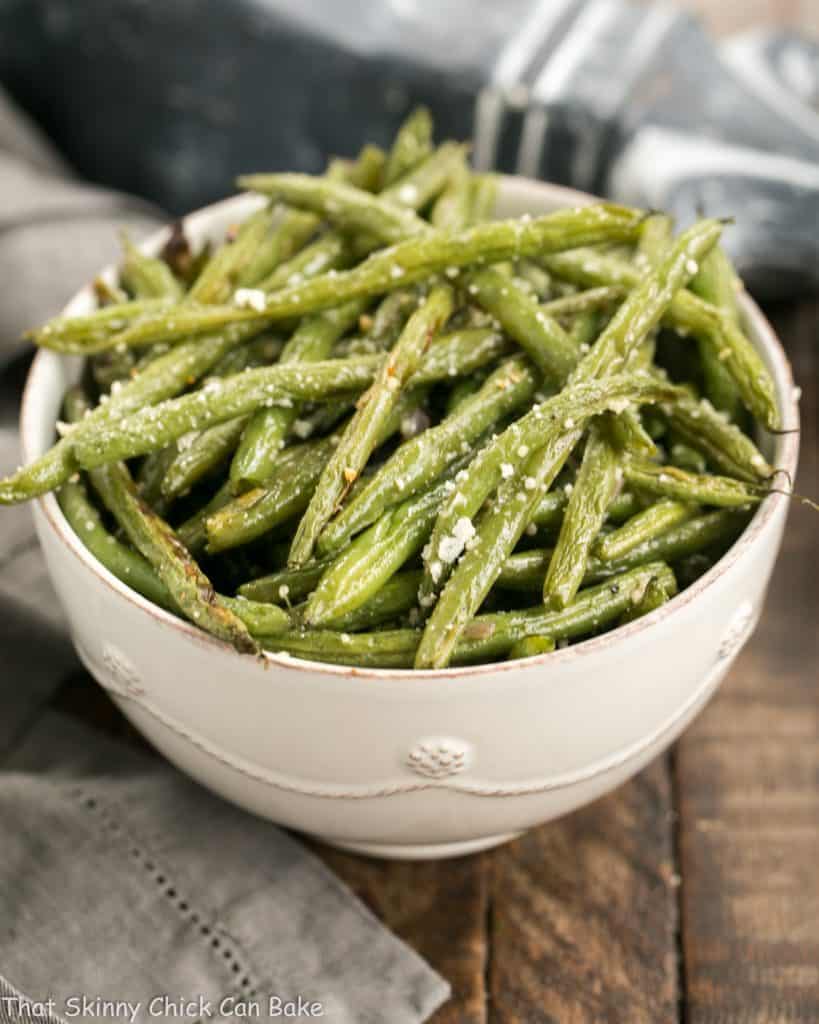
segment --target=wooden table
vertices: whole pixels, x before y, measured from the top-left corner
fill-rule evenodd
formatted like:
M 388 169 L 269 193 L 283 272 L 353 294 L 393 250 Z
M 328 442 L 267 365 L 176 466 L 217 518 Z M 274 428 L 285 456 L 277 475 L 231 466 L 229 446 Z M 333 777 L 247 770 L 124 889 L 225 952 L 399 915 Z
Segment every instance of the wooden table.
M 314 844 L 314 849 L 360 896 L 385 923 L 430 961 L 453 984 L 454 998 L 433 1017 L 433 1024 L 776 1024 L 817 1024 L 819 1020 L 819 629 L 819 519 L 816 512 L 793 503 L 783 547 L 759 627 L 715 698 L 671 752 L 607 798 L 496 850 L 472 857 L 428 863 L 395 863 L 357 857 Z M 819 302 L 805 302 L 770 310 L 802 388 L 803 435 L 798 491 L 819 493 Z M 100 688 L 84 675 L 72 678 L 57 696 L 56 705 L 117 733 L 134 735 Z

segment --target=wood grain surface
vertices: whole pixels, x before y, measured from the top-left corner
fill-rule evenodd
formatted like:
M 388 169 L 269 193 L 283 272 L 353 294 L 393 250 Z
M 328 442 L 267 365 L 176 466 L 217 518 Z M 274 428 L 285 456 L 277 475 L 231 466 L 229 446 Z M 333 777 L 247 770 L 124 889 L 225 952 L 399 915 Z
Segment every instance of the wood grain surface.
M 633 1024 L 662 1024 L 677 1020 L 676 899 L 677 873 L 673 862 L 671 792 L 667 763 L 661 759 L 630 783 L 588 808 L 534 831 L 494 854 L 490 932 L 490 1020 L 510 1024 L 589 1024 L 600 1021 L 621 1021 Z

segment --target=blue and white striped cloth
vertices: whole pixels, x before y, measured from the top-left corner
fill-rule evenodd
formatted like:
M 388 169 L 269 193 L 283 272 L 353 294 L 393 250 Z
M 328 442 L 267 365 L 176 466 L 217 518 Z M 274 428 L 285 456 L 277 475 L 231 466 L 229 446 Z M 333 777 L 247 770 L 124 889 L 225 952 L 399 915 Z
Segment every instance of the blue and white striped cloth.
M 674 211 L 683 223 L 700 213 L 735 216 L 736 223 L 727 240 L 742 273 L 758 291 L 779 294 L 819 285 L 819 47 L 790 33 L 756 30 L 715 47 L 696 20 L 666 4 L 641 7 L 618 0 L 545 0 L 532 4 L 527 18 L 501 48 L 477 101 L 474 135 L 476 165 L 562 182 L 625 201 Z

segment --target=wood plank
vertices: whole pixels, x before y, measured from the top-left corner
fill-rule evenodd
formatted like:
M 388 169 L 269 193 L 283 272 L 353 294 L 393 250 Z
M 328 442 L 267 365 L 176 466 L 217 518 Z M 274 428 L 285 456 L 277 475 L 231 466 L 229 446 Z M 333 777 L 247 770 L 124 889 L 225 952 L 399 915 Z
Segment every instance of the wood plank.
M 817 698 L 819 591 L 816 538 L 819 524 L 816 512 L 794 504 L 786 529 L 786 538 L 758 631 L 733 668 L 719 695 L 679 744 L 677 758 L 687 1019 L 692 1024 L 807 1024 L 819 1020 L 819 705 Z M 798 490 L 816 495 L 819 456 L 816 336 L 819 332 L 819 305 L 804 304 L 778 321 L 802 389 L 803 436 Z
M 499 1024 L 626 1024 L 663 1024 L 677 1021 L 676 911 L 676 874 L 674 869 L 670 778 L 667 760 L 662 759 L 611 795 L 570 816 L 540 828 L 495 853 L 491 911 L 490 1020 Z
M 429 1024 L 485 1024 L 487 1019 L 485 980 L 487 945 L 486 927 L 490 854 L 441 861 L 419 862 L 393 862 L 355 856 L 315 843 L 313 848 L 331 868 L 343 879 L 386 925 L 422 955 L 453 987 L 453 997 L 430 1019 Z

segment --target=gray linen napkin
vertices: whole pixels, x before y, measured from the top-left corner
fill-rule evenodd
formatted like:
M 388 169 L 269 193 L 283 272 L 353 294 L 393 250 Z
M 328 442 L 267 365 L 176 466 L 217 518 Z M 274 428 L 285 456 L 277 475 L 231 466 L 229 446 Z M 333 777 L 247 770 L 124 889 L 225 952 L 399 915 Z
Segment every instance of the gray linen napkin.
M 23 349 L 20 337 L 23 331 L 58 313 L 65 301 L 107 263 L 116 260 L 119 249 L 118 232 L 127 230 L 137 239 L 161 222 L 161 212 L 144 201 L 106 189 L 91 187 L 73 178 L 65 163 L 22 112 L 0 90 L 0 364 Z
M 330 1024 L 418 1024 L 448 997 L 449 987 L 420 957 L 389 933 L 315 857 L 284 832 L 223 802 L 156 759 L 134 751 L 44 707 L 60 683 L 79 669 L 34 536 L 29 508 L 3 508 L 0 535 L 0 1015 L 0 1022 L 110 1019 L 143 1022 L 164 1018 L 162 999 L 192 1003 L 182 1020 L 220 1021 L 238 1018 L 233 1001 L 246 999 L 256 1019 L 281 1019 L 287 1002 L 317 1004 Z M 0 96 L 0 337 L 10 337 L 25 322 L 37 322 L 51 313 L 116 250 L 116 229 L 124 225 L 143 231 L 154 222 L 143 204 L 69 180 L 61 162 Z M 18 362 L 0 380 L 0 474 L 19 463 L 16 417 L 24 366 Z
M 46 712 L 4 760 L 0 774 L 0 816 L 4 831 L 0 864 L 0 964 L 17 988 L 38 999 L 53 998 L 56 1014 L 71 1019 L 74 999 L 125 1001 L 136 1007 L 132 1020 L 149 1022 L 164 999 L 196 1005 L 187 1018 L 221 1022 L 236 1018 L 235 1001 L 260 1007 L 256 1019 L 275 1019 L 277 1002 L 322 1006 L 322 1018 L 336 1024 L 400 1024 L 424 1020 L 446 996 L 446 987 L 418 956 L 393 937 L 314 856 L 288 835 L 218 799 L 166 765 L 114 743 L 62 715 Z

